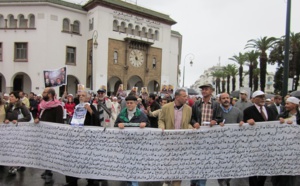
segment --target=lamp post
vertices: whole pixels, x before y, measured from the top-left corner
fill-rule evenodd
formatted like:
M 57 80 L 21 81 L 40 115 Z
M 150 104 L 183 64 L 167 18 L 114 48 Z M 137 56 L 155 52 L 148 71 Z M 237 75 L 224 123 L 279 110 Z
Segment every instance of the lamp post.
M 186 58 L 189 57 L 191 67 L 193 65 L 193 61 L 192 61 L 194 58 L 194 54 L 190 53 L 186 55 L 184 59 L 183 74 L 183 86 L 181 87 L 184 87 L 185 79 L 185 66 Z
M 97 49 L 98 45 L 97 38 L 98 38 L 98 34 L 97 30 L 94 30 L 93 34 L 92 35 L 92 45 L 91 54 L 92 52 L 91 59 L 91 85 L 90 87 L 92 91 L 93 89 L 93 63 L 94 49 Z
M 287 0 L 287 7 L 286 24 L 285 42 L 285 47 L 284 64 L 284 71 L 283 82 L 282 93 L 282 97 L 286 96 L 288 92 L 288 80 L 289 74 L 288 76 L 289 70 L 289 57 L 290 39 L 290 26 L 291 8 L 291 0 Z

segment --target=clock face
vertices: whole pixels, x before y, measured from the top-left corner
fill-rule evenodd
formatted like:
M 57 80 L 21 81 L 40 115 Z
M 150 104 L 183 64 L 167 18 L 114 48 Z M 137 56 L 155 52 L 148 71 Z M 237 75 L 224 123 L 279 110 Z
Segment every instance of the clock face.
M 129 60 L 131 64 L 135 67 L 140 67 L 143 63 L 144 62 L 144 58 L 143 53 L 139 50 L 134 49 L 134 50 L 131 51 L 129 56 Z

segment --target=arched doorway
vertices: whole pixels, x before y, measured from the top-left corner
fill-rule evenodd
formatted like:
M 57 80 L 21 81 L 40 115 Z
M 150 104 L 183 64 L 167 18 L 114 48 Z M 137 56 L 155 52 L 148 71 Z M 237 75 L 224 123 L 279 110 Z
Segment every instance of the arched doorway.
M 80 83 L 77 77 L 76 77 L 72 75 L 67 75 L 67 87 L 64 85 L 59 88 L 59 95 L 62 96 L 65 90 L 66 90 L 68 94 L 73 94 L 75 96 L 77 93 L 77 85 L 80 84 Z
M 147 90 L 148 88 L 149 93 L 158 93 L 160 89 L 159 83 L 157 81 L 153 80 L 149 82 L 148 85 Z
M 115 76 L 113 77 L 112 77 L 108 80 L 107 87 L 107 94 L 108 96 L 115 95 L 116 95 L 120 84 L 122 84 L 122 83 L 121 79 Z
M 21 72 L 17 73 L 12 77 L 12 86 L 13 84 L 12 90 L 15 91 L 23 91 L 25 93 L 30 93 L 32 91 L 31 87 L 32 85 L 30 77 L 25 73 Z
M 5 86 L 6 88 L 6 81 L 4 76 L 2 76 L 4 75 L 0 73 L 0 93 L 4 93 L 7 92 Z
M 144 84 L 142 80 L 139 76 L 132 76 L 132 78 L 131 76 L 127 82 L 127 90 L 130 90 L 134 87 L 138 87 L 138 92 L 142 89 L 140 88 L 144 86 Z

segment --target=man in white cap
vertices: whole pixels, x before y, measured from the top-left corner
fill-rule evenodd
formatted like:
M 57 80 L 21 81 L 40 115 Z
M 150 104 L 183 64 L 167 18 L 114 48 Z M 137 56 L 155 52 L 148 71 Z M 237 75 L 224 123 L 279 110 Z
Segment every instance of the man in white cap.
M 299 99 L 295 97 L 288 97 L 285 104 L 285 111 L 279 115 L 279 119 L 281 124 L 283 123 L 292 124 L 300 124 L 300 114 L 298 109 L 299 105 Z M 291 119 L 289 119 L 286 118 L 290 118 Z M 287 120 L 286 120 L 284 119 L 288 119 Z
M 288 97 L 285 103 L 285 111 L 279 115 L 279 119 L 281 124 L 285 123 L 290 124 L 300 124 L 300 113 L 298 109 L 299 103 L 299 99 L 295 97 Z M 297 185 L 297 178 L 296 176 L 286 175 L 282 175 L 278 176 L 272 176 L 272 179 L 271 179 L 273 186 L 292 186 Z
M 244 110 L 244 115 L 243 120 L 251 125 L 254 125 L 256 121 L 257 122 L 272 121 L 276 120 L 276 115 L 269 107 L 265 107 L 265 102 L 266 98 L 265 97 L 265 93 L 259 90 L 254 92 L 252 96 L 254 105 L 249 107 Z M 265 180 L 266 180 L 266 176 L 251 176 L 253 177 L 249 177 L 249 186 L 264 186 Z
M 248 95 L 248 92 L 245 90 L 240 90 L 240 99 L 235 103 L 234 107 L 235 107 L 239 108 L 242 112 L 247 108 L 253 105 L 250 100 L 247 99 Z

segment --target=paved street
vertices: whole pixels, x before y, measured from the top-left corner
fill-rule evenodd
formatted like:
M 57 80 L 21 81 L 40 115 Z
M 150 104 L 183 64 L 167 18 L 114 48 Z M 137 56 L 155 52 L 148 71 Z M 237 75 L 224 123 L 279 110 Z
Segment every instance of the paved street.
M 16 176 L 8 176 L 7 171 L 8 173 L 8 168 L 6 167 L 1 167 L 0 170 L 0 186 L 61 186 L 66 183 L 65 182 L 65 178 L 62 174 L 56 173 L 54 171 L 54 182 L 51 184 L 44 184 L 44 180 L 39 176 L 43 173 L 43 170 L 38 169 L 28 168 L 23 172 L 18 172 Z M 240 179 L 235 179 L 231 180 L 231 186 L 248 186 L 248 179 L 246 178 L 242 178 Z M 127 185 L 123 182 L 115 181 L 109 181 L 105 182 L 102 182 L 101 186 L 125 186 Z M 139 186 L 160 186 L 163 184 L 160 182 L 143 182 L 139 184 L 141 185 Z M 207 182 L 207 186 L 218 186 L 218 184 L 217 180 L 210 180 Z M 79 186 L 85 186 L 87 183 L 85 179 L 81 179 L 77 182 Z M 270 182 L 270 178 L 269 176 L 265 185 L 265 186 L 269 186 L 273 185 Z M 183 181 L 183 186 L 189 186 L 189 181 Z

